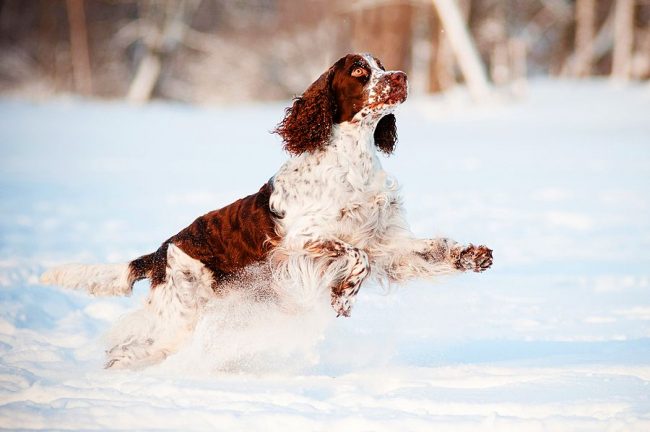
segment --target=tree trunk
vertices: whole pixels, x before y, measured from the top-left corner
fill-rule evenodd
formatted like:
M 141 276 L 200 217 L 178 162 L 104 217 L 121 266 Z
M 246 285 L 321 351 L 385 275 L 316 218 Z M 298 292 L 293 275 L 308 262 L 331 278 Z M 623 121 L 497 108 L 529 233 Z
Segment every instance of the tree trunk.
M 150 99 L 159 77 L 162 67 L 162 63 L 160 56 L 148 49 L 144 56 L 140 62 L 135 76 L 129 88 L 127 98 L 131 102 L 138 103 L 142 103 L 146 102 Z
M 432 0 L 449 39 L 451 47 L 455 55 L 472 97 L 476 100 L 486 99 L 490 92 L 490 86 L 488 82 L 487 75 L 476 48 L 466 25 L 462 17 L 462 14 L 457 2 L 453 0 Z
M 483 43 L 489 53 L 489 69 L 492 82 L 495 86 L 504 85 L 513 81 L 513 74 L 511 57 L 510 42 L 507 33 L 506 5 L 505 2 L 498 2 L 489 9 L 481 13 L 475 13 L 476 20 L 483 25 L 487 23 L 491 23 L 492 29 L 484 39 Z
M 183 41 L 187 27 L 185 20 L 196 8 L 199 2 L 193 1 L 174 1 L 170 0 L 163 2 L 153 0 L 145 4 L 142 19 L 146 19 L 155 25 L 150 27 L 150 34 L 144 37 L 145 52 L 139 64 L 138 69 L 128 91 L 127 99 L 132 102 L 139 103 L 147 102 L 153 95 L 160 78 L 163 67 L 164 58 L 169 55 Z
M 527 55 L 528 53 L 527 46 L 524 40 L 517 38 L 511 38 L 508 43 L 510 62 L 510 69 L 511 87 L 513 92 L 516 96 L 523 97 L 527 90 Z
M 634 25 L 634 0 L 616 0 L 614 26 L 614 45 L 613 54 L 612 77 L 617 80 L 628 81 L 630 77 L 633 45 Z
M 443 29 L 441 22 L 432 5 L 431 9 L 430 26 L 431 30 L 429 76 L 428 87 L 429 92 L 434 93 L 443 91 L 453 86 L 455 82 L 454 75 L 454 59 L 448 39 Z
M 594 43 L 596 20 L 596 4 L 595 0 L 577 0 L 575 8 L 576 23 L 575 46 L 575 54 L 572 75 L 579 77 L 589 76 L 592 72 L 594 57 Z
M 84 8 L 84 0 L 67 0 L 66 2 L 70 33 L 70 45 L 73 74 L 75 90 L 83 94 L 88 95 L 92 93 L 92 78 L 88 47 L 88 42 Z
M 367 7 L 355 8 L 352 14 L 352 50 L 359 52 L 370 52 L 382 61 L 387 69 L 398 69 L 410 73 L 411 66 L 412 20 L 413 6 L 407 3 L 399 3 L 383 2 L 379 4 L 370 3 Z

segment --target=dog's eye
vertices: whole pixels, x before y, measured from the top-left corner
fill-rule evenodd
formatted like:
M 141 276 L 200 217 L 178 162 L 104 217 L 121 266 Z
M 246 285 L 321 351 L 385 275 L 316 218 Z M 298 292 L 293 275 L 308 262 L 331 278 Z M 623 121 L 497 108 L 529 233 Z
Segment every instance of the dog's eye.
M 368 75 L 368 73 L 366 69 L 361 67 L 357 67 L 355 68 L 354 68 L 351 74 L 352 77 L 364 77 Z

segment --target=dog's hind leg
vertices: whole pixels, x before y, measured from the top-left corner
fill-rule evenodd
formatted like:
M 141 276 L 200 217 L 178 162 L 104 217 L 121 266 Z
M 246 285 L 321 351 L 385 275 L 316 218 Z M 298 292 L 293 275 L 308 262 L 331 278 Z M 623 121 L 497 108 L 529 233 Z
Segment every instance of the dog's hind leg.
M 146 302 L 144 309 L 135 312 L 118 325 L 111 338 L 116 343 L 107 352 L 106 368 L 138 368 L 157 363 L 174 353 L 181 347 L 193 332 L 203 307 L 214 294 L 212 290 L 212 273 L 200 262 L 190 257 L 174 245 L 170 243 L 167 253 L 166 277 L 163 283 L 152 287 Z

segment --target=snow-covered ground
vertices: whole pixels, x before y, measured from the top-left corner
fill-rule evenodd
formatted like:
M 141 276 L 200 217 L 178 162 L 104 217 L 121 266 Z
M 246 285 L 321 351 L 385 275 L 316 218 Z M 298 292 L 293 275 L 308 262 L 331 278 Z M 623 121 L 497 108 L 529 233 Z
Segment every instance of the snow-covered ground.
M 215 356 L 198 355 L 189 348 L 158 366 L 138 372 L 103 370 L 103 335 L 118 317 L 142 303 L 148 284 L 139 282 L 132 298 L 98 299 L 37 283 L 44 268 L 64 262 L 122 262 L 155 249 L 159 243 L 203 213 L 257 190 L 285 159 L 278 138 L 268 133 L 282 116 L 283 104 L 211 109 L 159 104 L 138 108 L 121 104 L 62 101 L 40 104 L 0 100 L 0 429 L 231 430 L 343 430 L 650 431 L 650 88 L 639 86 L 618 89 L 605 82 L 536 82 L 525 101 L 471 108 L 464 103 L 438 99 L 410 99 L 398 114 L 400 138 L 397 153 L 383 164 L 401 181 L 413 230 L 420 236 L 446 235 L 462 242 L 485 243 L 494 249 L 495 267 L 484 274 L 465 274 L 436 284 L 416 282 L 387 294 L 374 287 L 364 287 L 351 318 L 331 321 L 321 336 L 306 323 L 269 311 L 255 311 L 257 329 L 221 328 L 212 321 L 197 334 L 192 346 L 207 346 Z M 220 369 L 216 358 L 256 352 L 255 360 Z

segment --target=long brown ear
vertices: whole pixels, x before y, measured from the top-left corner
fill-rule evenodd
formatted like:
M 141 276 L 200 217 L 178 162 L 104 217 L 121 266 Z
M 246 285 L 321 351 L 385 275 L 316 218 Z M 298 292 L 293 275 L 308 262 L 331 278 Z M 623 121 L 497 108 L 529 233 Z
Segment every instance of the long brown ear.
M 374 134 L 375 144 L 381 152 L 388 154 L 392 154 L 395 148 L 397 141 L 396 117 L 392 114 L 388 114 L 381 118 L 376 127 Z
M 273 132 L 279 134 L 284 142 L 284 148 L 291 154 L 296 155 L 306 152 L 312 152 L 325 146 L 330 137 L 336 106 L 331 86 L 336 64 L 319 77 L 314 83 L 309 86 L 302 96 L 295 98 L 293 105 L 285 110 L 285 116 Z

